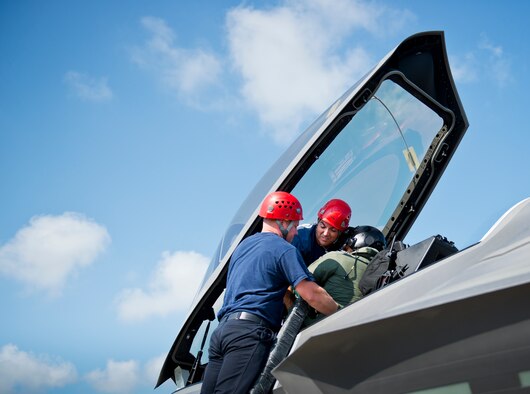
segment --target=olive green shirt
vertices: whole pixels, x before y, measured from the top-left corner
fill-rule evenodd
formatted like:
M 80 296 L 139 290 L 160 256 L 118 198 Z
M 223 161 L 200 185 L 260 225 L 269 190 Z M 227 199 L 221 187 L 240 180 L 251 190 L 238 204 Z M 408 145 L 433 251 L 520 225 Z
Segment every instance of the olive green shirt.
M 363 296 L 359 288 L 359 282 L 369 262 L 379 252 L 375 249 L 370 247 L 362 247 L 350 253 L 342 251 L 335 251 L 329 252 L 324 255 L 311 264 L 308 268 L 313 275 L 317 283 L 326 290 L 335 301 L 343 306 L 350 304 L 359 300 Z M 304 327 L 311 324 L 320 319 L 324 316 L 318 313 L 316 319 L 310 318 L 305 318 Z

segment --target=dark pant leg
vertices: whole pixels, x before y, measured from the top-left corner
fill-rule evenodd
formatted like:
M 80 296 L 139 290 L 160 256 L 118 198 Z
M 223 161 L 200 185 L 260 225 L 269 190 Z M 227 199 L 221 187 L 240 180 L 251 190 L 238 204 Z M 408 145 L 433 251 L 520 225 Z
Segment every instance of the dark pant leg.
M 217 333 L 221 342 L 220 349 L 221 358 L 214 348 L 212 368 L 209 372 L 210 364 L 208 366 L 203 384 L 203 393 L 214 393 L 247 394 L 253 386 L 257 378 L 263 369 L 274 339 L 274 332 L 270 329 L 248 320 L 230 320 L 225 323 Z M 212 390 L 211 382 L 216 376 L 215 391 L 205 391 Z
M 208 351 L 209 353 L 209 360 L 205 372 L 201 389 L 201 394 L 210 394 L 214 392 L 220 370 L 223 364 L 223 356 L 221 348 L 222 333 L 225 323 L 223 320 L 213 332 L 211 337 Z

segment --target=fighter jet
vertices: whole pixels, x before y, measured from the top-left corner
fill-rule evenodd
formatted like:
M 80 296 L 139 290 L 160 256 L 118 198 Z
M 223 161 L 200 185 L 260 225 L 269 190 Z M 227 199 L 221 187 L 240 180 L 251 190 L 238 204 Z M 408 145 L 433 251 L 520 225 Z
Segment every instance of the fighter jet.
M 479 242 L 459 251 L 443 236 L 429 233 L 424 241 L 407 247 L 396 255 L 403 269 L 402 275 L 353 304 L 299 332 L 286 355 L 272 370 L 274 385 L 269 391 L 276 393 L 456 393 L 511 392 L 530 390 L 530 268 L 530 199 L 526 199 L 507 211 Z M 389 244 L 402 241 L 410 230 L 447 166 L 469 125 L 450 71 L 443 31 L 416 33 L 402 42 L 335 102 L 289 147 L 255 187 L 235 215 L 219 244 L 190 310 L 168 354 L 159 376 L 157 387 L 169 379 L 174 380 L 178 393 L 198 393 L 208 358 L 207 350 L 210 336 L 217 323 L 215 316 L 222 304 L 228 266 L 233 251 L 242 240 L 260 230 L 259 205 L 269 192 L 280 190 L 293 193 L 302 202 L 305 218 L 316 218 L 318 209 L 331 198 L 344 199 L 353 208 L 355 223 L 377 226 L 384 234 Z

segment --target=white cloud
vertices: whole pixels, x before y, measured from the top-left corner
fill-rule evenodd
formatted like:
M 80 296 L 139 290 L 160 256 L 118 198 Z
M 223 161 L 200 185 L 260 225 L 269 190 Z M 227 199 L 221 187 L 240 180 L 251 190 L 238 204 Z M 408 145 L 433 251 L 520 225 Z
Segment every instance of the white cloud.
M 151 316 L 165 316 L 172 312 L 188 308 L 201 281 L 209 261 L 208 258 L 195 252 L 176 252 L 172 254 L 165 251 L 147 285 L 147 289 L 133 288 L 123 290 L 116 300 L 119 317 L 124 320 L 141 320 Z
M 78 97 L 84 100 L 100 102 L 111 100 L 113 96 L 113 91 L 108 87 L 107 80 L 105 77 L 96 78 L 83 73 L 81 73 L 74 71 L 69 71 L 64 75 L 64 80 L 66 83 Z
M 460 83 L 471 83 L 488 80 L 493 81 L 494 84 L 501 88 L 512 82 L 511 62 L 504 52 L 502 46 L 495 45 L 489 40 L 485 34 L 482 34 L 477 48 L 467 53 L 463 56 L 451 56 L 450 62 L 453 75 L 456 81 Z
M 483 32 L 481 35 L 481 39 L 479 44 L 479 48 L 483 49 L 491 53 L 494 57 L 498 58 L 503 56 L 503 48 L 500 46 L 495 46 L 488 38 Z
M 472 53 L 468 53 L 464 56 L 450 55 L 450 65 L 453 76 L 456 82 L 461 83 L 467 83 L 474 82 L 478 80 L 477 69 L 477 65 L 476 56 Z
M 92 264 L 99 254 L 103 252 L 110 240 L 110 236 L 105 228 L 81 214 L 68 212 L 59 216 L 45 215 L 31 218 L 29 225 L 19 230 L 13 238 L 0 248 L 0 274 L 17 279 L 27 285 L 29 290 L 40 290 L 47 291 L 53 295 L 59 294 L 68 277 L 79 269 Z
M 316 23 L 321 27 L 325 26 L 327 30 L 322 32 L 325 37 L 336 36 L 339 40 L 345 35 L 354 30 L 363 30 L 368 32 L 373 35 L 383 37 L 393 34 L 412 22 L 416 18 L 413 13 L 405 9 L 401 10 L 389 7 L 384 4 L 360 0 L 337 0 L 333 2 L 333 6 L 330 6 L 329 0 L 284 0 L 284 7 L 290 9 L 304 18 L 310 19 Z
M 371 3 L 352 0 L 341 0 L 334 2 L 332 8 L 325 0 L 303 1 L 285 1 L 284 6 L 263 10 L 246 7 L 232 9 L 227 16 L 228 39 L 232 60 L 237 71 L 241 73 L 244 81 L 242 93 L 249 105 L 255 109 L 264 125 L 271 130 L 273 139 L 282 145 L 288 142 L 298 133 L 302 121 L 310 115 L 317 114 L 330 104 L 374 64 L 369 52 L 360 45 L 353 44 L 353 38 L 348 45 L 352 48 L 342 55 L 339 50 L 345 39 L 350 38 L 353 30 L 365 30 L 373 34 L 384 34 L 401 26 L 413 17 L 409 12 L 375 6 Z M 400 25 L 392 25 L 389 20 Z
M 217 84 L 221 70 L 221 63 L 213 53 L 201 48 L 187 49 L 176 46 L 174 32 L 163 19 L 152 17 L 144 17 L 141 21 L 143 26 L 151 35 L 144 45 L 133 50 L 133 59 L 137 64 L 150 69 L 161 78 L 162 82 L 181 95 L 181 97 L 194 96 L 204 89 Z
M 120 361 L 116 361 L 112 359 L 108 360 L 105 368 L 93 370 L 85 375 L 85 380 L 98 392 L 118 394 L 123 393 L 135 392 L 141 387 L 147 387 L 151 389 L 155 386 L 159 376 L 159 373 L 165 360 L 166 355 L 160 355 L 147 361 L 142 367 L 138 361 L 134 360 Z
M 365 73 L 374 62 L 369 50 L 362 46 L 353 34 L 360 31 L 381 38 L 400 30 L 416 18 L 411 12 L 361 0 L 336 0 L 331 8 L 327 0 L 285 0 L 278 6 L 261 10 L 245 6 L 240 6 L 229 11 L 226 17 L 227 37 L 229 53 L 228 61 L 238 80 L 242 80 L 240 93 L 245 104 L 255 111 L 265 131 L 279 144 L 287 144 L 298 134 L 304 122 L 320 113 Z M 214 86 L 224 93 L 221 82 L 222 60 L 210 51 L 200 48 L 188 49 L 177 46 L 175 33 L 164 20 L 152 17 L 144 17 L 141 24 L 152 34 L 143 46 L 133 49 L 133 59 L 137 64 L 150 69 L 161 78 L 164 84 L 177 92 L 188 104 L 203 108 L 226 108 L 227 104 L 240 107 L 240 102 L 230 97 L 216 97 L 213 89 L 205 90 Z M 350 50 L 345 51 L 341 48 L 345 43 Z M 229 74 L 224 74 L 222 79 L 227 80 Z
M 85 378 L 93 388 L 100 392 L 109 393 L 127 393 L 132 391 L 140 382 L 139 376 L 140 372 L 138 362 L 133 360 L 125 361 L 115 361 L 111 359 L 107 362 L 106 369 L 104 370 L 97 369 L 87 374 Z
M 47 356 L 42 355 L 38 356 L 19 350 L 14 344 L 6 344 L 0 350 L 0 393 L 21 392 L 34 392 L 41 391 L 48 388 L 56 388 L 63 387 L 77 380 L 77 373 L 75 367 L 71 363 L 54 360 Z
M 145 365 L 144 371 L 147 382 L 153 387 L 154 387 L 157 381 L 164 362 L 166 358 L 165 354 L 160 355 L 160 356 L 150 359 Z
M 501 88 L 507 85 L 511 80 L 511 63 L 504 53 L 502 46 L 494 45 L 485 34 L 482 34 L 479 46 L 481 50 L 485 51 L 488 58 L 484 70 L 496 83 Z

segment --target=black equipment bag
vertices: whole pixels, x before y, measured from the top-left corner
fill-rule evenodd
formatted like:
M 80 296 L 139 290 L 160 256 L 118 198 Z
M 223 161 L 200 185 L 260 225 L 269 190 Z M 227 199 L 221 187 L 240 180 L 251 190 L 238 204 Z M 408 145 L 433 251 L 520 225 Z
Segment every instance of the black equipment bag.
M 384 286 L 390 277 L 395 268 L 395 253 L 393 258 L 391 249 L 384 249 L 375 255 L 368 265 L 359 283 L 359 287 L 363 295 L 365 296 L 374 291 Z
M 388 284 L 413 273 L 445 258 L 450 256 L 458 251 L 454 243 L 439 235 L 435 235 L 423 241 L 412 246 L 408 247 L 400 241 L 394 241 L 390 247 L 379 252 L 369 263 L 359 284 L 360 289 L 364 296 Z

